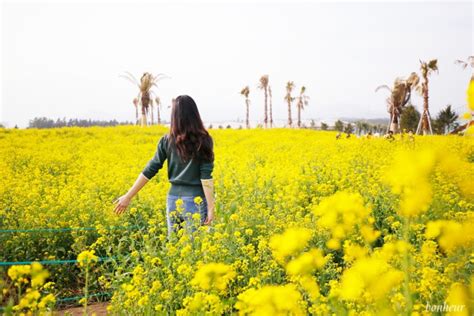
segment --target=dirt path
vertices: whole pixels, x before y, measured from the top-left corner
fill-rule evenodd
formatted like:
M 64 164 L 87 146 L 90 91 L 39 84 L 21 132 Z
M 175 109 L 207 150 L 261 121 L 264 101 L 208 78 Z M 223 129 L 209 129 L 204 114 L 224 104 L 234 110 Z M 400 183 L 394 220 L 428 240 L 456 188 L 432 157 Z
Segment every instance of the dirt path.
M 90 315 L 94 314 L 98 316 L 102 316 L 107 315 L 107 311 L 106 309 L 108 305 L 107 301 L 102 303 L 95 303 L 88 306 L 88 315 Z M 75 307 L 71 308 L 67 308 L 56 312 L 55 315 L 60 316 L 67 315 L 78 316 L 82 316 L 83 314 L 83 307 Z

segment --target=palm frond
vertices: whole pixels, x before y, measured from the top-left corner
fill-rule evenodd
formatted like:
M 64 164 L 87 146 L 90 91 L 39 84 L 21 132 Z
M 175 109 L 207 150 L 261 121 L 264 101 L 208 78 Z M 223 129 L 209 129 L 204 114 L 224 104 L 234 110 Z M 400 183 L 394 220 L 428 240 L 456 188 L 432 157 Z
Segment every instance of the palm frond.
M 390 92 L 392 92 L 392 89 L 387 85 L 382 85 L 378 86 L 375 90 L 375 92 L 377 92 L 382 89 L 386 89 Z
M 157 74 L 157 75 L 153 77 L 153 83 L 156 83 L 161 80 L 166 79 L 171 79 L 171 77 L 165 74 L 161 73 Z
M 258 87 L 261 89 L 266 89 L 268 85 L 269 81 L 269 77 L 268 75 L 264 75 L 259 79 L 260 85 Z
M 454 63 L 460 66 L 464 69 L 466 69 L 466 68 L 468 65 L 468 63 L 462 60 L 455 60 Z
M 406 80 L 407 84 L 411 87 L 410 88 L 414 87 L 419 84 L 420 79 L 417 73 L 416 72 L 412 72 L 408 78 Z
M 422 85 L 417 85 L 415 89 L 416 91 L 419 95 L 423 95 L 423 89 Z
M 288 81 L 286 87 L 287 92 L 290 93 L 291 93 L 292 89 L 293 91 L 294 86 L 294 82 L 292 81 Z
M 469 56 L 467 59 L 467 60 L 470 64 L 470 66 L 474 68 L 474 56 Z
M 127 76 L 129 75 L 119 75 L 119 77 L 121 77 L 129 81 L 133 84 L 137 86 L 139 88 L 140 88 L 140 84 L 133 79 L 134 78 Z
M 247 99 L 250 92 L 249 86 L 245 86 L 240 92 L 240 94 L 246 97 Z
M 428 62 L 428 67 L 430 70 L 438 72 L 439 71 L 438 68 L 437 59 L 433 59 Z

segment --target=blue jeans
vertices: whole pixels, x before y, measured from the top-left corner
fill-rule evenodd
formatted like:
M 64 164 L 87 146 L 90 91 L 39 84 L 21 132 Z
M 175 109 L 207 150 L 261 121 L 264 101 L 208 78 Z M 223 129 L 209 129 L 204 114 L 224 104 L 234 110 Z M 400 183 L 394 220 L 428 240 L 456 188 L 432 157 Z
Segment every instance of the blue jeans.
M 168 194 L 167 197 L 167 203 L 166 212 L 168 231 L 168 237 L 170 237 L 173 232 L 176 232 L 182 227 L 189 232 L 194 232 L 197 228 L 197 220 L 192 218 L 194 214 L 200 214 L 200 224 L 203 224 L 207 217 L 207 202 L 205 197 L 201 196 L 202 200 L 201 204 L 195 204 L 194 199 L 198 196 L 180 196 Z M 176 203 L 179 198 L 183 201 L 182 206 L 177 206 Z

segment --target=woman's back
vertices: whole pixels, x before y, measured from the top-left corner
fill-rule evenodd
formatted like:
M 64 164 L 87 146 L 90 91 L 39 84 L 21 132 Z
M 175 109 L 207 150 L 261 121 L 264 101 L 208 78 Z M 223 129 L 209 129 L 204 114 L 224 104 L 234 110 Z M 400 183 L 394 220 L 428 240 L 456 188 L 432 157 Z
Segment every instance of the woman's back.
M 147 179 L 151 179 L 163 166 L 164 162 L 168 159 L 168 178 L 171 184 L 170 194 L 186 196 L 202 195 L 204 194 L 201 182 L 201 179 L 212 179 L 212 173 L 214 165 L 213 161 L 206 161 L 194 157 L 185 162 L 180 156 L 177 150 L 175 142 L 171 138 L 170 134 L 163 135 L 158 143 L 156 153 L 143 170 L 142 173 Z M 211 137 L 211 148 L 214 146 Z

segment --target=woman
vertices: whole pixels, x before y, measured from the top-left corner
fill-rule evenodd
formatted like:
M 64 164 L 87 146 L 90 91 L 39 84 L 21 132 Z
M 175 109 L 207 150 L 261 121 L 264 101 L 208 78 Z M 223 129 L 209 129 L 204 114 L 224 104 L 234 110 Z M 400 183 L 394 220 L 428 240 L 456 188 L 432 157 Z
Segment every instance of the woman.
M 159 140 L 156 152 L 138 177 L 134 184 L 126 194 L 114 201 L 117 205 L 114 210 L 117 214 L 123 213 L 127 208 L 131 200 L 141 189 L 162 167 L 166 159 L 168 160 L 168 176 L 171 186 L 167 196 L 167 215 L 168 235 L 175 231 L 177 224 L 185 223 L 188 228 L 193 223 L 192 214 L 200 213 L 201 224 L 209 225 L 214 220 L 214 190 L 212 174 L 214 164 L 213 141 L 203 124 L 196 104 L 192 98 L 186 95 L 179 96 L 173 101 L 170 132 Z

